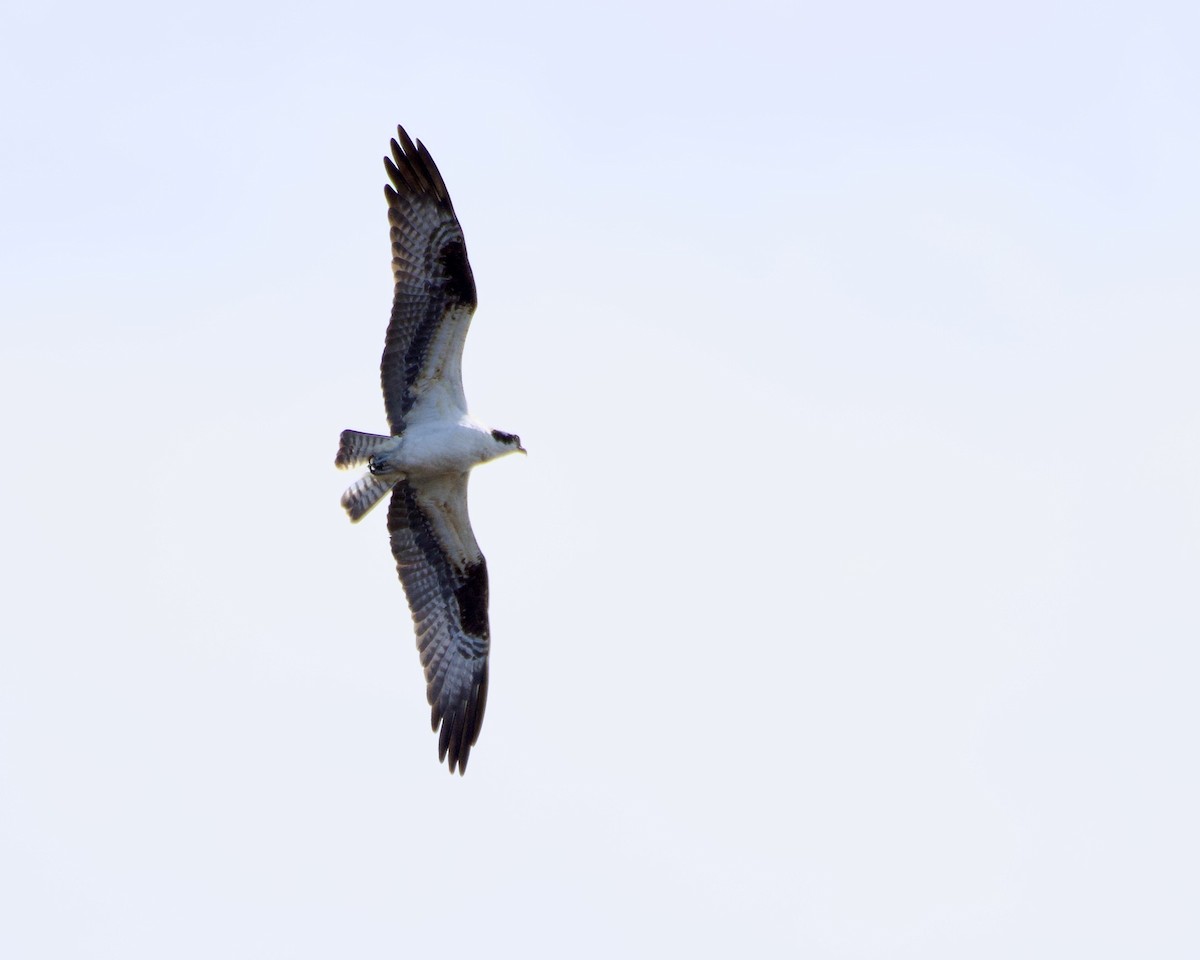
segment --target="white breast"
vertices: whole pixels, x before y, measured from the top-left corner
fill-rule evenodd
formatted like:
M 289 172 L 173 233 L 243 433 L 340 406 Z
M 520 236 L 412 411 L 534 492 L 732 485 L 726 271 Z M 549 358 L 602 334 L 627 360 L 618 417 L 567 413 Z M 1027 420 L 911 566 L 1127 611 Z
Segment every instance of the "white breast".
M 427 421 L 410 424 L 403 436 L 398 439 L 398 449 L 391 461 L 410 477 L 417 478 L 426 475 L 452 474 L 463 473 L 495 456 L 495 442 L 488 430 L 466 416 L 454 421 Z

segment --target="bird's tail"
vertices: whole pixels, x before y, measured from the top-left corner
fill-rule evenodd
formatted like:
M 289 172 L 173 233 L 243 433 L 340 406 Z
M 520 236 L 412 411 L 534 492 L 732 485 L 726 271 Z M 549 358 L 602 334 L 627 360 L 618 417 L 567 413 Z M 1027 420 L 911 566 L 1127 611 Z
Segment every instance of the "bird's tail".
M 360 520 L 386 495 L 399 478 L 395 474 L 386 480 L 369 472 L 354 482 L 343 494 L 341 503 L 354 523 Z M 392 438 L 351 430 L 343 430 L 334 464 L 341 469 L 347 469 L 367 463 Z
M 385 479 L 370 473 L 366 473 L 349 487 L 341 497 L 341 504 L 348 514 L 352 522 L 357 522 L 371 510 L 391 489 L 400 478 L 394 474 Z
M 391 438 L 384 436 L 346 429 L 341 433 L 338 451 L 335 460 L 335 465 L 340 469 L 349 469 L 365 463 Z

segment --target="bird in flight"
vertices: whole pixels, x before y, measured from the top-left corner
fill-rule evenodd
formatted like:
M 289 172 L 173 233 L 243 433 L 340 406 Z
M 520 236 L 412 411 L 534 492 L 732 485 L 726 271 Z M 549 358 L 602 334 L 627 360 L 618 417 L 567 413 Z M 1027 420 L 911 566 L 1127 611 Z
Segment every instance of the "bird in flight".
M 390 184 L 384 186 L 390 230 L 395 295 L 381 363 L 381 381 L 390 436 L 343 430 L 335 463 L 342 470 L 366 465 L 367 471 L 346 490 L 340 502 L 355 523 L 391 491 L 387 521 L 392 551 L 409 605 L 425 675 L 434 733 L 439 731 L 439 759 L 462 774 L 480 731 L 487 697 L 489 646 L 487 565 L 471 529 L 467 506 L 468 477 L 473 467 L 513 452 L 526 453 L 517 435 L 489 428 L 469 416 L 462 382 L 461 363 L 464 343 L 478 299 L 462 231 L 443 180 L 428 150 L 400 127 L 384 162 Z

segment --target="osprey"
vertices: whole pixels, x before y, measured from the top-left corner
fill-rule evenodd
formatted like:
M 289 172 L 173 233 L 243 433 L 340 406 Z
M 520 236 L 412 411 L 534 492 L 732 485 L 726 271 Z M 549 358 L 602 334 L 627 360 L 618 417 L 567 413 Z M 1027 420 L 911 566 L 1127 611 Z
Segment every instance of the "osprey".
M 478 300 L 462 232 L 443 180 L 429 152 L 400 128 L 384 161 L 390 184 L 385 186 L 391 240 L 394 298 L 381 364 L 381 379 L 390 436 L 344 430 L 334 464 L 344 469 L 366 464 L 367 472 L 347 489 L 340 502 L 356 523 L 391 490 L 388 514 L 391 548 L 410 607 L 425 675 L 434 733 L 440 729 L 438 758 L 462 774 L 480 730 L 487 696 L 489 637 L 487 568 L 467 517 L 467 484 L 471 468 L 510 453 L 525 452 L 517 435 L 490 429 L 469 416 L 462 383 L 461 363 L 464 341 Z

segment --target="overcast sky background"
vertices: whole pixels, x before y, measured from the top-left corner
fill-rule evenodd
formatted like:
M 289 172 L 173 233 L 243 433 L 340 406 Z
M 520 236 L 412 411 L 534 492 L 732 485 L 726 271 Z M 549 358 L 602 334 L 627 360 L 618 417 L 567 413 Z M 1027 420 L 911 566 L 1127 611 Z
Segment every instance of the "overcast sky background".
M 1188 3 L 511 3 L 217 3 L 179 5 L 11 3 L 0 9 L 0 426 L 6 439 L 0 501 L 0 956 L 15 958 L 376 958 L 413 956 L 938 958 L 1193 957 L 1200 951 L 1196 756 L 1200 551 L 1200 66 L 1200 14 Z M 438 764 L 410 622 L 379 512 L 352 528 L 337 503 L 348 478 L 331 466 L 340 429 L 384 427 L 376 373 L 391 297 L 381 157 L 398 121 L 430 146 L 464 225 L 481 299 L 464 365 L 473 413 L 521 436 L 531 453 L 475 472 L 471 514 L 491 567 L 493 659 L 488 718 L 464 779 Z

